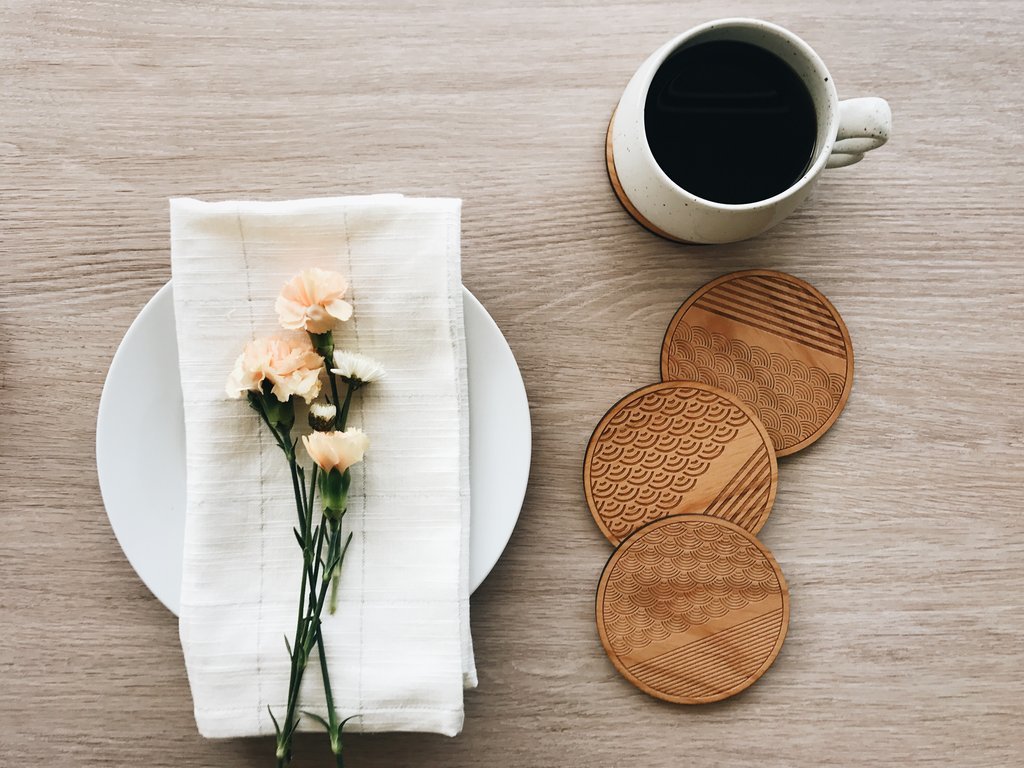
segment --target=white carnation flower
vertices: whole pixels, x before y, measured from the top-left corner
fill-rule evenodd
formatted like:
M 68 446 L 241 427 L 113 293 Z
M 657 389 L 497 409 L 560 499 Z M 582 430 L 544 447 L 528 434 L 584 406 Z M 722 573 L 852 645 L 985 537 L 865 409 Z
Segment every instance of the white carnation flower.
M 341 350 L 336 350 L 333 357 L 335 366 L 331 371 L 345 380 L 360 385 L 370 383 L 380 379 L 386 374 L 383 366 L 377 361 L 367 356 L 358 353 Z

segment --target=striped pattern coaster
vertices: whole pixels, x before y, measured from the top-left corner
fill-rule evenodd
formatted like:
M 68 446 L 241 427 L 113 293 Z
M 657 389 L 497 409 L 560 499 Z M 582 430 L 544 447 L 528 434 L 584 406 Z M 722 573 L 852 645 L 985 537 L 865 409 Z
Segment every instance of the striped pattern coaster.
M 813 443 L 832 426 L 847 401 L 853 383 L 853 353 L 849 332 L 837 311 L 821 293 L 802 280 L 780 272 L 757 270 L 729 274 L 704 285 L 679 308 L 668 327 L 661 353 L 662 380 L 696 380 L 724 389 L 752 407 L 769 433 L 778 456 L 789 455 Z

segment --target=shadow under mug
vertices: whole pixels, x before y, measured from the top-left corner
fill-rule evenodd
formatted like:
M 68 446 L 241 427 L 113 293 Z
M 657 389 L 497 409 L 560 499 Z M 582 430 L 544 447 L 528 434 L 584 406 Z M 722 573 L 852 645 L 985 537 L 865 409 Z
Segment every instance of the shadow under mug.
M 859 98 L 840 101 L 832 78 L 819 56 L 806 42 L 782 27 L 757 19 L 732 18 L 708 22 L 680 35 L 654 52 L 632 76 L 612 116 L 606 139 L 606 160 L 612 187 L 625 208 L 641 225 L 661 236 L 680 242 L 708 244 L 734 242 L 754 237 L 784 220 L 807 196 L 823 170 L 858 163 L 864 153 L 887 142 L 891 127 L 891 112 L 887 102 L 879 98 Z M 676 51 L 695 44 L 723 40 L 738 41 L 756 45 L 787 61 L 805 84 L 813 101 L 816 117 L 816 138 L 813 158 L 805 173 L 786 190 L 767 199 L 741 204 L 723 204 L 697 197 L 672 181 L 658 164 L 650 148 L 645 129 L 644 114 L 649 88 L 658 69 Z

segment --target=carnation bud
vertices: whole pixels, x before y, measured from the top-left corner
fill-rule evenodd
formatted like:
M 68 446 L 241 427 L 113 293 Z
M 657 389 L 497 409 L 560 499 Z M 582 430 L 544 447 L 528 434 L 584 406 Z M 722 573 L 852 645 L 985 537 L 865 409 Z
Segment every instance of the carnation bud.
M 336 406 L 328 402 L 316 402 L 310 406 L 308 417 L 308 421 L 311 428 L 318 432 L 331 432 L 334 428 L 337 412 Z

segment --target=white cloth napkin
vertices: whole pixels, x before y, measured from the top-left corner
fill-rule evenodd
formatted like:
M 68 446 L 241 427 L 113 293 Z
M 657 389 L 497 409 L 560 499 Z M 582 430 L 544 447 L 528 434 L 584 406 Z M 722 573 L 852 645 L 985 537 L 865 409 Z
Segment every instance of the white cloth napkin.
M 463 687 L 476 687 L 468 604 L 469 513 L 468 402 L 460 265 L 460 200 L 377 195 L 278 202 L 203 202 L 191 199 L 171 199 L 171 252 L 179 360 L 186 421 L 187 505 L 180 634 L 199 730 L 207 738 L 273 734 L 268 704 L 280 721 L 285 708 L 290 666 L 283 638 L 294 633 L 302 558 L 291 532 L 296 516 L 287 462 L 247 402 L 227 399 L 223 387 L 234 360 L 249 339 L 279 331 L 273 303 L 285 281 L 302 269 L 315 266 L 340 272 L 348 278 L 355 317 L 335 328 L 335 347 L 366 353 L 386 366 L 387 377 L 358 391 L 348 425 L 364 429 L 371 438 L 365 462 L 354 467 L 347 526 L 355 533 L 342 570 L 338 613 L 324 618 L 324 632 L 338 716 L 360 715 L 346 726 L 346 731 L 427 731 L 456 736 L 463 724 Z M 326 716 L 319 669 L 314 657 L 304 675 L 301 708 Z

